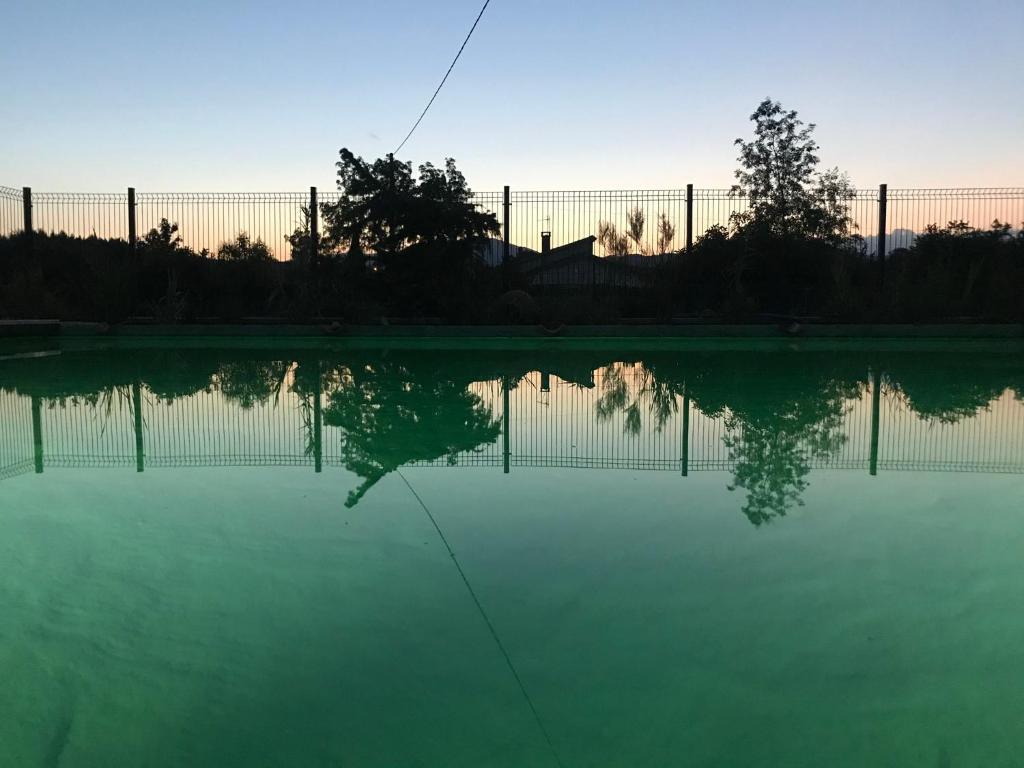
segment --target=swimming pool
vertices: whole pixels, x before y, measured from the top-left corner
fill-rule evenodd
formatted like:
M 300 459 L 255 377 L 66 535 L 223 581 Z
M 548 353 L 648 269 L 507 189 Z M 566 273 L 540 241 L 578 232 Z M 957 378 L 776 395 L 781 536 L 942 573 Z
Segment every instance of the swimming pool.
M 771 342 L 741 341 L 474 343 L 139 338 L 0 350 L 0 765 L 81 766 L 716 766 L 1011 765 L 1024 753 L 1024 611 L 1024 355 L 1012 342 Z

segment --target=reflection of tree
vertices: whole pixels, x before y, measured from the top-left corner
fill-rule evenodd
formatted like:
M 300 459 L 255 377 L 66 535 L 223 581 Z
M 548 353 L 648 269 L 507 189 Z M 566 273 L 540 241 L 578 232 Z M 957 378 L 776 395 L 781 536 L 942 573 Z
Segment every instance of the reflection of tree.
M 759 525 L 786 514 L 788 510 L 801 504 L 812 461 L 830 459 L 846 444 L 847 437 L 843 430 L 843 418 L 847 410 L 847 401 L 863 394 L 862 384 L 858 377 L 866 375 L 866 370 L 847 370 L 842 361 L 829 356 L 807 359 L 797 355 L 746 355 L 734 360 L 731 371 L 719 366 L 706 368 L 691 389 L 691 397 L 711 417 L 724 416 L 728 433 L 723 439 L 733 465 L 734 479 L 729 489 L 743 488 L 748 494 L 742 510 L 753 524 Z
M 243 409 L 249 409 L 258 403 L 262 403 L 279 394 L 283 385 L 291 364 L 287 361 L 277 360 L 240 360 L 226 363 L 220 367 L 215 378 L 221 392 L 225 398 L 236 403 Z
M 723 439 L 735 475 L 729 489 L 743 488 L 748 494 L 742 511 L 756 526 L 785 515 L 789 508 L 800 505 L 812 462 L 834 456 L 848 440 L 842 429 L 847 400 L 859 396 L 868 365 L 833 355 L 722 352 L 647 356 L 643 364 L 632 366 L 618 364 L 603 368 L 602 392 L 596 406 L 597 419 L 604 420 L 621 411 L 625 414 L 625 432 L 636 435 L 641 431 L 643 408 L 650 413 L 655 429 L 661 429 L 679 408 L 679 398 L 685 393 L 709 418 L 723 418 L 727 433 Z
M 999 360 L 993 361 L 980 358 L 949 357 L 936 360 L 933 356 L 925 361 L 905 357 L 900 360 L 894 359 L 887 368 L 887 382 L 909 407 L 923 419 L 946 424 L 954 424 L 965 418 L 971 418 L 989 407 L 993 401 L 1002 395 L 1012 379 Z
M 643 365 L 612 364 L 603 368 L 601 376 L 601 392 L 595 407 L 597 421 L 606 421 L 621 410 L 625 415 L 624 432 L 631 435 L 638 435 L 642 427 L 641 407 L 646 404 L 658 432 L 662 429 L 670 417 L 678 411 L 677 392 L 672 382 L 661 379 Z
M 807 477 L 814 459 L 825 460 L 836 454 L 846 443 L 847 437 L 842 431 L 842 406 L 840 402 L 839 409 L 823 415 L 820 421 L 802 424 L 799 418 L 783 418 L 765 423 L 745 422 L 735 414 L 729 414 L 725 422 L 729 432 L 723 439 L 733 463 L 734 480 L 729 489 L 743 488 L 748 494 L 742 511 L 754 525 L 761 525 L 776 517 L 783 517 L 792 506 L 803 506 L 802 494 L 808 485 Z
M 345 466 L 365 481 L 347 497 L 346 506 L 351 507 L 380 479 L 411 461 L 428 461 L 446 455 L 453 464 L 457 454 L 495 441 L 501 432 L 500 423 L 479 396 L 469 391 L 467 379 L 455 380 L 441 369 L 421 361 L 406 362 L 380 359 L 362 365 L 353 365 L 340 370 L 338 387 L 330 393 L 324 413 L 324 423 L 342 430 L 341 452 Z

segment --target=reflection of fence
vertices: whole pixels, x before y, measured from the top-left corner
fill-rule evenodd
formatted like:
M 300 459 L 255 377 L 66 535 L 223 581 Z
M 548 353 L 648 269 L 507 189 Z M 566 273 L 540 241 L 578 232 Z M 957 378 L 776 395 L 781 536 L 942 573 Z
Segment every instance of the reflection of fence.
M 25 472 L 32 471 L 34 464 L 34 449 L 32 415 L 32 409 L 26 398 L 21 398 L 9 393 L 0 391 L 0 480 Z
M 139 386 L 114 389 L 95 398 L 52 401 L 0 393 L 0 479 L 45 468 L 131 466 L 141 469 L 161 467 L 238 466 L 345 466 L 341 431 L 322 423 L 322 409 L 285 391 L 275 400 L 244 409 L 214 389 L 166 403 Z M 625 396 L 610 399 L 612 369 L 597 370 L 588 386 L 566 382 L 553 375 L 533 373 L 506 389 L 500 381 L 481 382 L 470 387 L 494 419 L 502 420 L 504 435 L 496 441 L 456 455 L 416 462 L 420 466 L 594 468 L 687 472 L 735 470 L 738 461 L 749 461 L 743 428 L 730 423 L 728 412 L 709 417 L 684 394 L 661 399 L 663 418 L 658 418 L 641 368 L 620 368 Z M 805 433 L 766 432 L 771 447 L 787 440 L 807 468 L 868 471 L 915 470 L 1024 473 L 1024 405 L 1008 392 L 975 414 L 953 422 L 919 418 L 899 394 L 882 390 L 876 401 L 870 384 L 859 398 L 838 404 L 825 451 L 810 451 Z
M 598 234 L 602 223 L 611 224 L 624 236 L 629 228 L 629 216 L 639 210 L 645 223 L 634 239 L 627 237 L 619 254 L 637 259 L 643 254 L 652 255 L 679 250 L 715 226 L 728 226 L 733 214 L 744 210 L 747 202 L 725 189 L 695 189 L 689 187 L 664 190 L 543 191 L 510 191 L 507 227 L 503 192 L 478 192 L 474 199 L 480 208 L 494 213 L 507 231 L 513 252 L 519 247 L 542 251 L 542 233 L 549 232 L 553 249 Z M 165 218 L 177 224 L 185 245 L 215 254 L 219 246 L 244 231 L 253 239 L 262 239 L 279 260 L 291 257 L 286 239 L 302 222 L 301 208 L 310 204 L 310 193 L 135 193 L 136 236 L 141 237 Z M 962 220 L 977 228 L 986 228 L 996 219 L 1017 227 L 1024 225 L 1024 188 L 898 189 L 868 188 L 859 190 L 848 203 L 855 233 L 864 238 L 868 254 L 877 254 L 881 232 L 885 234 L 886 252 L 909 245 L 929 225 Z M 25 211 L 23 191 L 0 186 L 0 236 L 23 230 L 26 215 L 31 215 L 34 230 L 130 239 L 129 193 L 31 193 L 30 211 Z M 337 200 L 337 191 L 319 194 L 320 206 Z M 599 243 L 594 253 L 603 256 L 615 255 Z M 490 259 L 501 254 L 497 243 Z M 663 216 L 668 227 L 659 226 Z

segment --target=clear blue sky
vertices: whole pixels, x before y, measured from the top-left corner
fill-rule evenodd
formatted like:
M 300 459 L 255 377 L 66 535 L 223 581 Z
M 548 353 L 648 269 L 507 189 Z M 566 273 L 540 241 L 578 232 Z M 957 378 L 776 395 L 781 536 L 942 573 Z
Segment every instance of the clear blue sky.
M 682 2 L 675 0 L 493 0 L 456 71 L 401 158 L 418 162 L 454 156 L 476 190 L 496 189 L 506 182 L 520 189 L 728 186 L 735 163 L 734 137 L 749 135 L 748 118 L 760 99 L 770 95 L 817 125 L 823 163 L 843 167 L 862 186 L 1024 186 L 1024 3 L 1019 0 L 784 2 Z M 3 11 L 0 90 L 0 184 L 56 190 L 248 190 L 300 190 L 312 184 L 333 188 L 336 152 L 343 145 L 365 156 L 383 155 L 398 144 L 431 94 L 479 9 L 480 0 L 415 0 L 250 2 L 205 0 L 169 3 L 92 1 L 12 0 Z

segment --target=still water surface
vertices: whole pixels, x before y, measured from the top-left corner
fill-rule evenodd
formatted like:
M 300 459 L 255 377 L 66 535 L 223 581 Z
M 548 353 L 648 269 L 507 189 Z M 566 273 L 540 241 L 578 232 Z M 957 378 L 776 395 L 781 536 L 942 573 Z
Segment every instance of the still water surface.
M 23 766 L 1006 766 L 1024 763 L 1024 359 L 1020 345 L 783 345 L 701 342 L 645 351 L 601 345 L 460 349 L 261 344 L 199 339 L 182 346 L 150 340 L 103 350 L 82 342 L 48 350 L 0 347 L 0 765 Z

